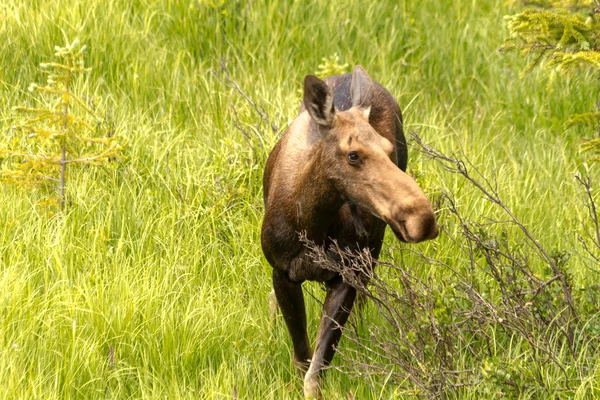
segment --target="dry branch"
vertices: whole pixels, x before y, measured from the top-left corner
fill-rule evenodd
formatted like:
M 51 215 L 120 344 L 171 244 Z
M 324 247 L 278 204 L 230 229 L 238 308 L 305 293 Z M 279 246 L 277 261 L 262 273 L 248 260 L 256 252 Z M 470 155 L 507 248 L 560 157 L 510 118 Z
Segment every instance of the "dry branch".
M 484 223 L 471 221 L 460 211 L 452 194 L 446 193 L 438 201 L 448 214 L 440 227 L 449 244 L 457 248 L 464 257 L 453 260 L 441 260 L 409 246 L 393 250 L 404 261 L 403 265 L 373 260 L 368 251 L 355 252 L 341 247 L 335 242 L 327 250 L 301 236 L 315 263 L 325 269 L 337 272 L 360 293 L 371 300 L 383 322 L 365 327 L 347 326 L 343 331 L 354 347 L 337 350 L 349 364 L 339 368 L 371 382 L 385 382 L 407 395 L 443 398 L 464 388 L 492 379 L 506 392 L 518 396 L 526 390 L 544 391 L 547 385 L 541 372 L 525 378 L 516 367 L 497 361 L 496 353 L 504 351 L 515 341 L 524 343 L 530 370 L 545 371 L 550 362 L 562 373 L 563 390 L 568 390 L 574 378 L 569 360 L 576 360 L 583 347 L 597 348 L 599 337 L 585 334 L 583 328 L 594 316 L 580 317 L 581 307 L 572 293 L 565 261 L 555 252 L 548 251 L 502 200 L 495 179 L 489 180 L 465 157 L 450 157 L 425 144 L 414 132 L 412 138 L 419 150 L 448 171 L 461 176 L 484 197 L 506 214 L 508 219 L 483 218 Z M 420 278 L 410 270 L 413 264 L 421 265 L 418 269 L 444 271 L 443 275 L 452 279 Z M 588 206 L 594 227 L 598 227 L 596 210 L 591 193 L 591 184 L 587 183 Z M 553 274 L 545 277 L 539 273 L 540 265 L 546 265 Z M 516 237 L 509 237 L 508 232 L 522 232 Z

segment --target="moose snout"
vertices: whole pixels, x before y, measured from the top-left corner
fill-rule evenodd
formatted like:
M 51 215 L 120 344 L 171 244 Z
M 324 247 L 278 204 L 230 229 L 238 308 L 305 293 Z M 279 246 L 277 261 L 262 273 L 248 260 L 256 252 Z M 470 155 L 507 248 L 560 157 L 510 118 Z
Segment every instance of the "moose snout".
M 397 238 L 402 241 L 410 243 L 418 243 L 426 240 L 435 239 L 439 232 L 437 223 L 431 205 L 425 209 L 408 213 L 399 211 L 393 218 L 385 220 L 391 228 Z
M 412 243 L 416 243 L 437 238 L 439 231 L 433 210 L 428 210 L 426 211 L 420 212 L 405 219 L 404 224 L 406 234 L 405 241 Z

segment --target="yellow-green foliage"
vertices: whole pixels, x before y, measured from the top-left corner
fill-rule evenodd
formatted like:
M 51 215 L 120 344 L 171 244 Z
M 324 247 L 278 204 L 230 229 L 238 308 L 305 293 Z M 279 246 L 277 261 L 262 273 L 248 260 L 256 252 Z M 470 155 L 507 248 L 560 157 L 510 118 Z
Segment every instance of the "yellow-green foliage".
M 510 33 L 500 51 L 519 51 L 524 56 L 531 56 L 533 60 L 521 71 L 521 77 L 542 63 L 544 69 L 550 73 L 551 80 L 559 73 L 573 72 L 582 69 L 589 69 L 600 74 L 600 7 L 595 0 L 569 0 L 557 1 L 540 0 L 527 3 L 540 8 L 528 9 L 521 13 L 505 17 Z M 577 125 L 594 128 L 600 135 L 600 112 L 597 111 L 571 115 L 567 123 L 567 128 Z M 600 152 L 600 147 L 596 140 L 586 141 L 582 149 L 594 153 Z
M 585 8 L 589 9 L 593 4 L 594 0 L 562 0 L 558 1 L 554 0 L 527 0 L 526 3 L 529 6 L 533 6 L 543 8 L 558 8 L 567 9 L 573 11 L 581 10 Z M 521 0 L 511 0 L 507 1 L 507 5 L 514 5 L 515 3 L 522 2 Z
M 591 160 L 598 162 L 600 162 L 600 138 L 595 138 L 593 139 L 584 139 L 581 146 L 582 150 L 591 153 Z
M 0 174 L 0 180 L 23 186 L 35 187 L 57 185 L 59 190 L 59 202 L 63 202 L 66 165 L 72 164 L 101 164 L 116 156 L 124 145 L 110 132 L 102 132 L 103 121 L 98 112 L 97 100 L 85 97 L 77 92 L 82 84 L 81 75 L 90 70 L 85 67 L 83 58 L 86 48 L 76 41 L 63 47 L 55 47 L 56 62 L 41 63 L 40 67 L 47 76 L 47 82 L 44 86 L 33 83 L 29 86 L 29 91 L 40 95 L 35 100 L 38 105 L 33 107 L 23 106 L 14 107 L 17 117 L 4 145 L 0 149 L 0 159 L 6 159 Z
M 535 55 L 532 61 L 522 72 L 528 72 L 546 58 L 549 62 L 544 66 L 549 69 L 566 70 L 580 63 L 587 64 L 600 68 L 600 60 L 598 51 L 589 49 L 596 49 L 599 41 L 598 34 L 600 27 L 596 18 L 588 17 L 581 13 L 572 13 L 565 9 L 558 8 L 553 10 L 544 10 L 530 9 L 518 14 L 505 17 L 508 22 L 510 35 L 500 50 L 520 50 L 523 56 Z
M 588 113 L 574 114 L 570 116 L 566 126 L 569 127 L 576 125 L 584 125 L 593 128 L 598 128 L 598 122 L 600 119 L 600 112 L 590 112 Z
M 340 64 L 339 57 L 336 52 L 330 59 L 326 57 L 322 58 L 322 63 L 318 65 L 318 70 L 315 75 L 323 79 L 329 76 L 341 74 L 348 72 L 349 65 L 348 63 Z

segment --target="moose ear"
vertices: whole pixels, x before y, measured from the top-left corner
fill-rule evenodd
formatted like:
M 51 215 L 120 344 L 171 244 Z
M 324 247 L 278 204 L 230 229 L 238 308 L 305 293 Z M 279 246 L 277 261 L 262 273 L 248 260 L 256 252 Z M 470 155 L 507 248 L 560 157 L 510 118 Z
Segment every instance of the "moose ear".
M 326 127 L 331 127 L 335 121 L 336 115 L 333 100 L 333 96 L 329 88 L 326 83 L 315 76 L 311 75 L 306 75 L 304 82 L 304 105 L 313 119 L 320 125 Z
M 360 108 L 368 119 L 371 105 L 372 81 L 365 69 L 361 65 L 356 65 L 352 73 L 351 90 L 352 106 Z

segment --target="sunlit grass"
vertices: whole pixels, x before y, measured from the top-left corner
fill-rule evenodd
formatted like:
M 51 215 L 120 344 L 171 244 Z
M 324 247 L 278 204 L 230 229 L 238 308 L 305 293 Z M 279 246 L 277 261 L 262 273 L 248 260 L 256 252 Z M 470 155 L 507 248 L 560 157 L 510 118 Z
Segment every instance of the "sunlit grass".
M 223 60 L 235 80 L 281 129 L 299 110 L 301 80 L 307 73 L 315 73 L 323 58 L 338 54 L 341 63 L 360 64 L 395 95 L 404 111 L 406 130 L 415 130 L 428 143 L 446 152 L 464 152 L 485 175 L 497 178 L 500 195 L 548 249 L 567 248 L 585 213 L 573 175 L 585 161 L 577 150 L 581 132 L 563 129 L 569 114 L 592 108 L 596 89 L 575 76 L 556 83 L 549 93 L 544 77 L 535 73 L 519 80 L 524 60 L 496 52 L 506 32 L 501 17 L 509 11 L 497 2 L 472 1 L 328 2 L 216 2 L 172 0 L 124 2 L 77 1 L 58 2 L 9 0 L 0 6 L 0 118 L 0 133 L 10 129 L 12 106 L 31 102 L 26 86 L 43 78 L 37 66 L 51 57 L 54 47 L 76 37 L 89 48 L 87 61 L 93 93 L 109 101 L 116 132 L 130 140 L 124 157 L 111 168 L 74 170 L 69 178 L 67 211 L 55 214 L 37 204 L 44 194 L 0 186 L 0 394 L 5 398 L 228 398 L 261 399 L 300 398 L 301 383 L 293 370 L 289 337 L 281 320 L 269 321 L 270 268 L 259 249 L 259 229 L 262 216 L 262 171 L 268 152 L 278 138 L 253 110 L 238 93 L 218 79 Z M 473 218 L 497 212 L 472 189 L 411 149 L 409 166 L 425 189 L 433 193 L 440 187 L 455 193 L 458 207 Z M 390 385 L 388 393 L 372 393 L 367 384 L 332 369 L 325 387 L 326 398 L 389 398 L 398 392 Z M 598 365 L 572 386 L 577 397 L 586 399 L 598 392 Z M 460 266 L 462 261 L 443 238 L 420 247 Z M 308 295 L 311 336 L 316 333 L 320 305 Z M 249 143 L 235 126 L 231 105 L 256 139 Z M 575 261 L 570 266 L 580 284 L 597 279 Z M 509 353 L 496 355 L 518 363 L 528 355 L 516 342 Z M 548 365 L 547 387 L 563 395 L 551 382 L 559 380 L 560 371 Z M 494 394 L 479 388 L 460 393 L 462 397 L 477 398 Z M 449 279 L 443 271 L 422 270 L 415 264 L 415 273 Z M 368 306 L 365 321 L 382 322 Z M 587 347 L 580 362 L 588 362 L 596 350 Z M 526 397 L 554 394 L 532 390 Z M 310 290 L 321 298 L 321 290 L 313 284 Z M 395 259 L 393 252 L 384 250 L 384 258 Z

